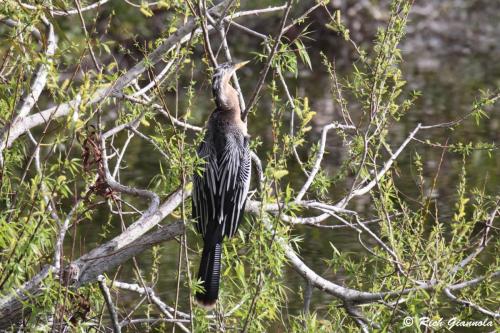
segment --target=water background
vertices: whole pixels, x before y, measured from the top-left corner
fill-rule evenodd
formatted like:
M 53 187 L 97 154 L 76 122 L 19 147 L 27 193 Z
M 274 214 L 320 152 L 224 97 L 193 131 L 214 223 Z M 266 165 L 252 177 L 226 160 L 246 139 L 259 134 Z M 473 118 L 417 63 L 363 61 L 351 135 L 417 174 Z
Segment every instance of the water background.
M 410 17 L 407 36 L 401 46 L 404 61 L 402 68 L 407 84 L 405 91 L 419 90 L 422 95 L 406 117 L 390 129 L 391 147 L 397 147 L 418 123 L 433 124 L 457 119 L 469 111 L 480 90 L 493 90 L 500 86 L 500 6 L 497 1 L 421 1 Z M 301 65 L 298 79 L 287 76 L 292 95 L 310 98 L 312 109 L 318 113 L 313 122 L 314 128 L 310 135 L 310 140 L 317 141 L 323 124 L 341 119 L 338 107 L 332 102 L 331 83 L 321 62 L 320 51 L 335 61 L 340 75 L 349 76 L 356 57 L 351 47 L 333 32 L 324 28 L 328 17 L 317 11 L 309 22 L 310 39 L 305 42 L 310 54 L 313 70 Z M 364 254 L 353 231 L 348 229 L 325 230 L 299 226 L 295 232 L 303 237 L 300 254 L 306 264 L 327 279 L 342 282 L 342 274 L 327 270 L 324 260 L 332 257 L 331 242 L 340 251 Z M 477 125 L 469 119 L 455 131 L 439 129 L 420 133 L 417 137 L 439 143 L 463 141 L 499 143 L 500 109 L 495 107 L 489 110 L 489 118 Z M 126 167 L 121 173 L 121 182 L 143 188 L 148 186 L 154 174 L 158 172 L 158 161 L 162 159 L 146 141 L 133 140 L 125 157 Z M 426 181 L 430 184 L 437 170 L 442 150 L 413 142 L 398 160 L 399 176 L 396 181 L 402 192 L 410 198 L 418 195 L 416 175 L 411 166 L 412 156 L 416 151 L 423 157 Z M 489 193 L 498 193 L 500 189 L 500 154 L 475 151 L 468 163 L 468 183 L 470 187 L 484 188 Z M 461 156 L 447 151 L 434 195 L 443 220 L 449 216 L 454 205 L 454 195 L 461 166 Z M 160 269 L 161 277 L 155 288 L 166 303 L 173 304 L 175 296 L 178 244 L 172 241 L 162 245 Z M 363 47 L 369 47 L 376 27 L 383 24 L 383 18 L 377 21 L 368 10 L 353 11 L 354 3 L 347 1 L 345 19 L 354 39 Z M 77 252 L 84 253 L 102 240 L 99 234 L 108 218 L 106 211 L 97 211 L 94 220 L 79 227 L 77 237 Z M 260 137 L 264 143 L 257 153 L 263 158 L 270 143 L 269 112 L 269 100 L 263 98 L 256 113 L 249 120 L 249 131 L 254 138 Z M 211 110 L 210 88 L 201 66 L 195 77 L 197 81 L 193 124 L 201 125 Z M 339 137 L 331 131 L 327 144 L 327 154 L 321 166 L 330 175 L 334 176 L 346 155 Z M 258 42 L 238 31 L 230 31 L 229 42 L 237 59 L 243 60 L 252 58 L 251 52 L 260 50 Z M 258 71 L 262 65 L 255 61 L 239 73 L 244 94 L 248 98 L 257 80 Z M 319 312 L 326 307 L 333 297 L 314 290 L 311 308 Z M 271 33 L 276 24 L 263 25 L 258 22 L 279 22 L 279 16 L 270 15 L 267 19 L 248 24 L 263 33 Z M 371 203 L 368 197 L 361 197 L 350 205 L 362 215 L 369 216 Z M 332 185 L 330 195 L 334 202 L 345 193 L 350 179 Z M 304 281 L 289 268 L 287 286 L 293 291 L 297 291 Z M 302 307 L 299 295 L 289 292 L 289 311 L 296 314 Z M 131 282 L 136 280 L 130 263 L 121 268 L 119 280 Z M 136 259 L 146 274 L 151 264 L 151 253 L 145 253 Z M 303 180 L 294 176 L 300 174 L 298 168 L 291 166 L 290 181 L 298 188 Z M 109 238 L 119 231 L 118 219 L 111 222 Z M 198 237 L 190 232 L 189 241 L 194 250 L 199 243 Z M 175 105 L 173 93 L 165 92 L 167 104 Z M 483 258 L 494 260 L 493 254 L 485 253 Z M 188 82 L 180 81 L 178 86 L 186 87 Z M 197 262 L 198 254 L 192 253 L 192 260 Z M 179 109 L 183 110 L 183 101 L 179 100 Z M 128 302 L 124 294 L 120 302 Z M 167 126 L 165 119 L 156 118 Z

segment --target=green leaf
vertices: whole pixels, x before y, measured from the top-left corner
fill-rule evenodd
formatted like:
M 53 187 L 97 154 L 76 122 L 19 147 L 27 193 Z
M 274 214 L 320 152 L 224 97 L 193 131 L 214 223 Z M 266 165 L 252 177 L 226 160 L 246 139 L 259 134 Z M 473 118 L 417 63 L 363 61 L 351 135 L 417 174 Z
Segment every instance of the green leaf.
M 142 3 L 140 9 L 141 13 L 147 17 L 151 17 L 155 14 L 153 12 L 147 4 L 148 3 Z
M 273 176 L 276 180 L 280 179 L 285 176 L 289 174 L 288 170 L 287 170 L 281 169 L 283 170 L 278 170 L 274 171 Z

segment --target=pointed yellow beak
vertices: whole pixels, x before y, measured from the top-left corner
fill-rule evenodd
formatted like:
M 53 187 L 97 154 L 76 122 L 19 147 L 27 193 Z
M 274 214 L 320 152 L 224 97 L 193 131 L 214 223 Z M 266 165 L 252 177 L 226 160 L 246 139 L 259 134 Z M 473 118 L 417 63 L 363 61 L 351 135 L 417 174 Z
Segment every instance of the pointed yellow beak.
M 241 68 L 250 62 L 251 61 L 246 61 L 242 62 L 235 64 L 235 70 L 237 70 Z

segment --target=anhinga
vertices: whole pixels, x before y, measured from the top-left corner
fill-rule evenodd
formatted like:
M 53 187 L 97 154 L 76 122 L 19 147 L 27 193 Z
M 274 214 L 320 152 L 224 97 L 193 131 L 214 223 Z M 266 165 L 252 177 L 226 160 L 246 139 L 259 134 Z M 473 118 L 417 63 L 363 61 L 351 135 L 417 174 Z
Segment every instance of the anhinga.
M 212 308 L 215 304 L 218 297 L 221 263 L 221 245 L 224 237 L 231 237 L 235 234 L 242 219 L 249 187 L 251 170 L 249 143 L 246 124 L 241 118 L 238 93 L 229 83 L 232 74 L 248 62 L 244 62 L 239 64 L 225 63 L 218 66 L 213 75 L 212 87 L 216 108 L 209 117 L 206 127 L 206 133 L 203 141 L 198 148 L 198 156 L 205 160 L 205 164 L 201 174 L 195 173 L 193 179 L 193 218 L 196 222 L 197 231 L 203 236 L 204 246 L 198 276 L 203 282 L 204 291 L 196 293 L 195 297 L 198 303 L 207 308 Z

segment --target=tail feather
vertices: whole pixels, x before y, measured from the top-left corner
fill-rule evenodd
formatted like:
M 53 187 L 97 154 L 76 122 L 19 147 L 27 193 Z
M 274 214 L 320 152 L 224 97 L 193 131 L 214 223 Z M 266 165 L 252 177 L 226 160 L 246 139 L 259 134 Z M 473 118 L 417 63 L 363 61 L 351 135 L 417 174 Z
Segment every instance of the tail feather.
M 217 243 L 213 245 L 206 244 L 204 247 L 200 264 L 198 276 L 202 283 L 204 290 L 195 294 L 195 296 L 197 303 L 206 308 L 210 309 L 214 307 L 218 296 L 220 279 L 221 257 L 221 243 Z

